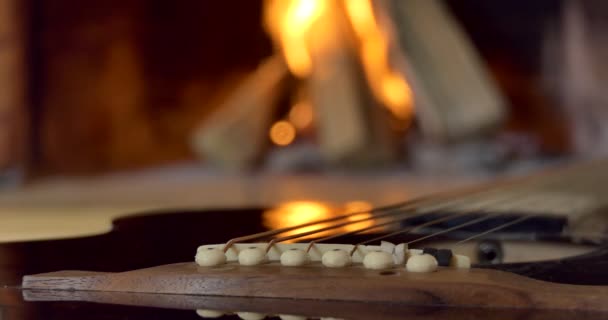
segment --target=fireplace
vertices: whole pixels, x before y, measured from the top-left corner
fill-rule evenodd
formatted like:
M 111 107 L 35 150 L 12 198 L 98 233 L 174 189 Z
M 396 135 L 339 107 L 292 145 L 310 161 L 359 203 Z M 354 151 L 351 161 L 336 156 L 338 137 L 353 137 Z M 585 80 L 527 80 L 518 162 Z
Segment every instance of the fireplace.
M 1 117 L 7 119 L 0 143 L 0 161 L 5 168 L 22 168 L 31 178 L 49 175 L 87 175 L 194 161 L 205 167 L 234 172 L 267 171 L 374 171 L 380 168 L 450 170 L 473 168 L 499 169 L 513 159 L 566 155 L 577 149 L 571 137 L 577 124 L 569 123 L 559 97 L 546 88 L 551 74 L 541 64 L 556 57 L 542 52 L 559 52 L 547 24 L 560 25 L 565 8 L 550 4 L 492 4 L 473 1 L 365 0 L 339 1 L 307 0 L 281 0 L 222 2 L 140 0 L 118 1 L 28 1 L 6 0 L 3 20 L 12 45 L 6 61 L 15 61 L 9 69 L 0 64 L 0 72 L 9 84 L 12 110 Z M 523 17 L 521 27 L 509 24 L 513 16 Z

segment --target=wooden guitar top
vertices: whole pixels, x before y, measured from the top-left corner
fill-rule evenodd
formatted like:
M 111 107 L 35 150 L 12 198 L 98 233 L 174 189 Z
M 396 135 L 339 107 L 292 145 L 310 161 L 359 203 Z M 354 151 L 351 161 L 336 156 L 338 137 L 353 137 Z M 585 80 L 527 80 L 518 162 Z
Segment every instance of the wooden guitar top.
M 501 271 L 485 269 L 466 269 L 442 268 L 432 273 L 410 273 L 399 267 L 381 271 L 369 270 L 359 266 L 335 269 L 312 264 L 302 267 L 283 267 L 277 264 L 269 264 L 252 267 L 229 264 L 216 268 L 201 267 L 192 262 L 166 265 L 119 273 L 109 273 L 78 271 L 63 271 L 27 276 L 23 277 L 23 290 L 58 290 L 142 293 L 259 298 L 277 298 L 287 299 L 398 304 L 417 306 L 548 309 L 591 311 L 608 311 L 608 287 L 558 284 L 531 279 Z

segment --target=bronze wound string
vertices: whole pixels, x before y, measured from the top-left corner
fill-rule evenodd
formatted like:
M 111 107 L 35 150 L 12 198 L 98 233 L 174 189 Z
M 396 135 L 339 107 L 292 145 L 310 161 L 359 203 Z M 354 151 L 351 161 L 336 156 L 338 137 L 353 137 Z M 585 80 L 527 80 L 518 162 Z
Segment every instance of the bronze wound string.
M 427 216 L 433 217 L 440 216 L 432 220 L 416 225 L 408 226 L 402 229 L 356 244 L 360 245 L 389 238 L 404 233 L 418 231 L 423 228 L 461 217 L 471 216 L 475 219 L 454 226 L 422 237 L 409 242 L 410 244 L 453 231 L 496 217 L 508 214 L 510 205 L 516 208 L 530 206 L 527 196 L 544 188 L 550 190 L 557 188 L 573 190 L 588 189 L 588 182 L 602 180 L 591 170 L 585 170 L 582 175 L 580 171 L 570 168 L 559 175 L 548 173 L 543 173 L 521 178 L 517 178 L 485 186 L 428 196 L 388 206 L 376 208 L 369 211 L 355 212 L 284 228 L 272 230 L 236 238 L 229 240 L 224 247 L 224 251 L 228 250 L 234 243 L 271 238 L 267 251 L 276 243 L 302 238 L 328 231 L 339 230 L 344 227 L 367 221 L 373 225 L 312 240 L 308 250 L 314 244 L 349 235 L 353 235 L 383 227 L 400 224 L 408 219 Z M 538 214 L 519 217 L 514 220 L 481 232 L 461 241 L 464 242 L 508 227 L 524 221 Z M 311 226 L 315 229 L 290 235 L 280 236 L 281 234 L 300 229 Z M 548 213 L 552 213 L 550 204 L 544 203 Z M 354 219 L 357 215 L 371 214 L 365 218 Z M 592 169 L 596 166 L 590 166 L 585 169 Z M 485 216 L 479 217 L 480 213 Z

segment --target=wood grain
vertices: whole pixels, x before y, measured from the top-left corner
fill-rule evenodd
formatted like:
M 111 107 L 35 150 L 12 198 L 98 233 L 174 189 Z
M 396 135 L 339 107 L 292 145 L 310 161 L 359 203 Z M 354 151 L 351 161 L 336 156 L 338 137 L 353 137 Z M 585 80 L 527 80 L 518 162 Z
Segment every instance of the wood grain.
M 24 290 L 23 295 L 26 301 L 76 301 L 133 306 L 191 310 L 201 309 L 222 311 L 227 314 L 240 311 L 253 312 L 269 315 L 287 314 L 305 316 L 310 318 L 329 317 L 354 320 L 361 319 L 383 319 L 388 320 L 397 319 L 426 320 L 430 319 L 439 320 L 471 320 L 475 319 L 492 320 L 542 320 L 599 319 L 606 314 L 595 312 L 574 310 L 570 311 L 560 310 L 539 310 L 516 308 L 505 309 L 457 307 L 428 307 L 412 306 L 405 303 L 395 303 L 389 304 L 369 302 L 365 303 L 344 301 L 283 299 L 269 298 L 256 298 L 187 295 L 90 291 L 44 290 Z
M 324 268 L 317 265 L 295 268 L 287 268 L 272 264 L 255 267 L 246 267 L 230 264 L 217 268 L 202 268 L 193 263 L 181 263 L 119 273 L 102 273 L 75 271 L 64 271 L 27 276 L 23 280 L 23 289 L 48 290 L 73 290 L 192 295 L 318 300 L 375 303 L 401 303 L 412 306 L 468 307 L 485 308 L 523 308 L 571 310 L 608 312 L 608 287 L 563 285 L 529 279 L 500 271 L 475 269 L 465 270 L 442 268 L 438 272 L 427 274 L 408 273 L 398 268 L 382 272 L 367 270 L 360 267 L 337 269 Z

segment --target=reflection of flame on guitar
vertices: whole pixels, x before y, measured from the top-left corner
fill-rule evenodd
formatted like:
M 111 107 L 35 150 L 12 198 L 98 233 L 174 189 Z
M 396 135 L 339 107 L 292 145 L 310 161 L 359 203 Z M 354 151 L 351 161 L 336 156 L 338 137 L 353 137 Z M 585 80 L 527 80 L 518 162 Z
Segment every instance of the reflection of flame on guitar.
M 369 211 L 373 207 L 368 202 L 360 201 L 353 201 L 345 203 L 342 207 L 333 207 L 325 203 L 312 201 L 295 201 L 283 203 L 279 205 L 275 208 L 264 212 L 263 217 L 264 226 L 270 229 L 277 229 L 289 227 L 306 223 L 318 220 L 326 219 L 349 213 L 354 213 L 340 222 L 354 221 L 367 218 L 371 216 Z M 307 238 L 316 238 L 325 236 L 339 232 L 347 232 L 367 227 L 374 224 L 374 219 L 351 224 L 329 231 L 325 231 L 293 240 L 293 242 Z M 279 236 L 284 236 L 307 232 L 327 227 L 330 223 L 325 224 L 317 224 L 313 226 L 304 227 L 286 232 Z

